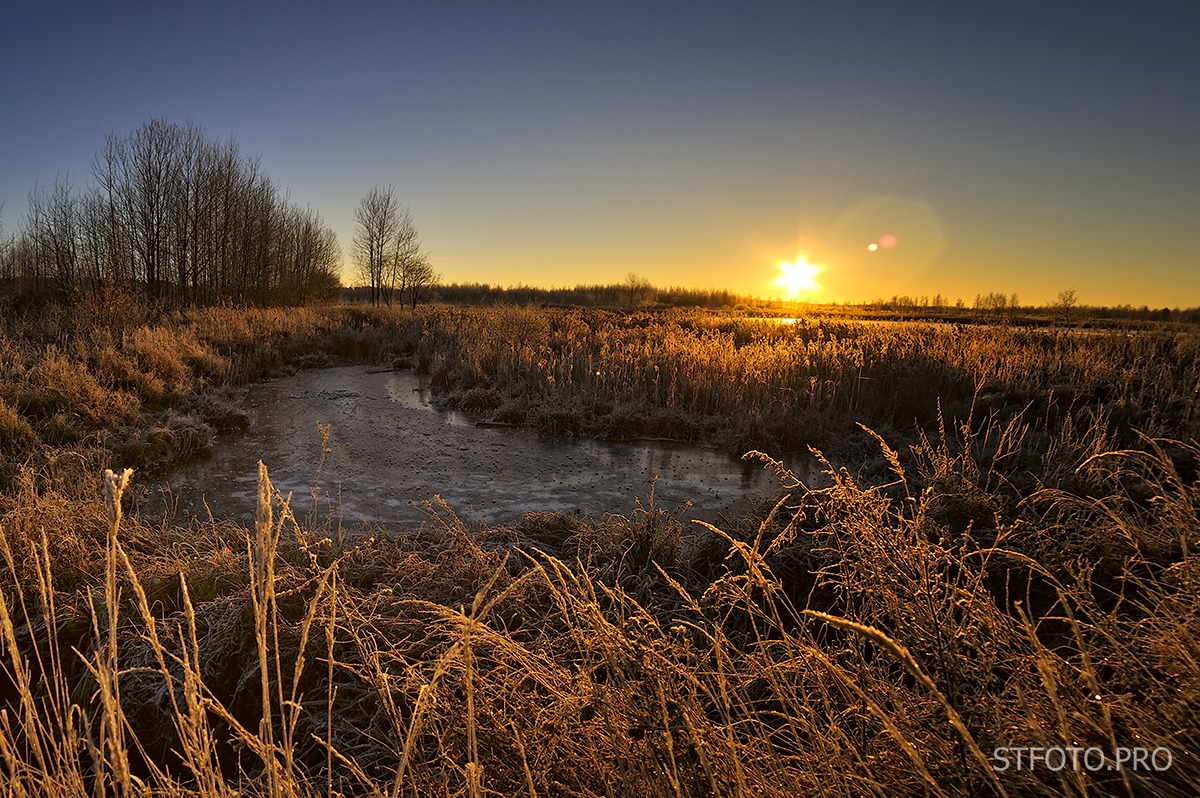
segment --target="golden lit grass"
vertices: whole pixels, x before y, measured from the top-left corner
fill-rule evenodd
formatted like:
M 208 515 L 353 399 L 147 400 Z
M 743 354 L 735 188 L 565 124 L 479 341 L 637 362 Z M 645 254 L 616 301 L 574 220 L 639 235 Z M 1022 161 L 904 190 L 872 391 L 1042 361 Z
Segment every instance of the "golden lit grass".
M 99 426 L 128 425 L 135 436 L 161 422 L 162 409 L 195 414 L 188 400 L 225 385 L 280 374 L 288 369 L 350 361 L 407 364 L 429 374 L 436 396 L 488 419 L 536 427 L 551 433 L 617 438 L 667 438 L 708 442 L 737 453 L 753 448 L 799 452 L 811 443 L 827 448 L 857 432 L 853 422 L 865 421 L 893 436 L 935 423 L 939 403 L 947 417 L 1009 415 L 1027 405 L 1034 435 L 1045 436 L 1073 413 L 1086 430 L 1091 416 L 1102 413 L 1113 430 L 1143 429 L 1155 434 L 1192 435 L 1200 428 L 1195 392 L 1200 382 L 1200 336 L 1193 330 L 1167 327 L 1128 333 L 802 319 L 793 324 L 682 311 L 628 316 L 609 312 L 508 307 L 395 309 L 339 306 L 324 308 L 240 310 L 210 307 L 112 333 L 103 328 L 79 333 L 65 345 L 3 342 L 0 396 L 44 440 L 79 443 Z
M 341 310 L 244 310 L 212 309 L 160 319 L 156 324 L 129 325 L 116 332 L 104 326 L 53 333 L 54 344 L 38 342 L 49 334 L 34 325 L 20 330 L 25 337 L 0 336 L 0 443 L 5 444 L 0 479 L 11 483 L 17 464 L 36 454 L 42 442 L 77 447 L 104 447 L 117 453 L 118 462 L 145 468 L 164 467 L 208 451 L 216 432 L 245 427 L 245 415 L 220 397 L 219 390 L 230 383 L 279 374 L 290 364 L 319 365 L 331 362 L 321 351 L 324 342 L 350 326 Z M 369 329 L 360 335 L 367 345 L 342 341 L 351 355 L 368 358 L 386 355 L 379 336 Z
M 1193 795 L 1197 787 L 1200 595 L 1199 451 L 1194 436 L 1198 336 L 1170 328 L 1138 335 L 815 321 L 786 325 L 694 314 L 633 315 L 517 308 L 388 310 L 345 307 L 292 312 L 213 309 L 55 344 L 0 338 L 0 427 L 31 460 L 0 499 L 0 783 L 4 795 L 904 795 Z M 532 512 L 512 527 L 472 528 L 435 501 L 436 525 L 409 539 L 343 538 L 314 519 L 299 523 L 261 471 L 259 520 L 252 531 L 212 522 L 165 528 L 122 516 L 123 474 L 95 484 L 100 449 L 53 450 L 41 444 L 63 426 L 108 442 L 132 462 L 172 462 L 207 441 L 228 410 L 209 387 L 341 358 L 410 363 L 428 371 L 436 389 L 481 412 L 561 431 L 795 444 L 866 421 L 889 432 L 856 431 L 883 467 L 867 480 L 826 463 L 827 483 L 812 491 L 776 462 L 791 496 L 759 523 L 693 530 L 646 498 L 626 517 L 591 519 Z M 1170 771 L 993 771 L 997 746 L 1170 747 Z
M 417 347 L 417 361 L 428 368 L 434 389 L 503 420 L 531 423 L 553 432 L 714 440 L 739 453 L 749 447 L 794 450 L 812 442 L 829 444 L 834 427 L 862 419 L 907 434 L 914 423 L 934 424 L 939 401 L 950 416 L 965 416 L 974 402 L 980 417 L 1033 403 L 1051 425 L 1072 408 L 1104 412 L 1121 425 L 1156 426 L 1161 430 L 1197 429 L 1194 389 L 1200 382 L 1200 337 L 1193 331 L 1145 331 L 1134 337 L 1121 332 L 1079 333 L 991 326 L 874 323 L 800 319 L 795 324 L 694 313 L 669 312 L 628 316 L 597 311 L 548 311 L 520 308 L 427 309 L 421 311 L 426 332 Z
M 60 426 L 90 430 L 113 424 L 130 423 L 140 410 L 138 398 L 119 390 L 107 390 L 97 382 L 84 364 L 50 347 L 45 354 L 26 376 L 26 388 L 21 402 L 35 414 L 50 418 Z
M 36 435 L 26 419 L 20 414 L 0 396 L 0 446 L 11 447 L 16 447 L 26 443 L 33 443 L 36 439 Z
M 128 334 L 124 349 L 135 356 L 145 371 L 153 373 L 171 390 L 178 391 L 193 389 L 195 382 L 221 381 L 228 375 L 230 363 L 218 355 L 211 345 L 202 343 L 193 330 L 187 327 L 140 327 Z
M 890 488 L 866 487 L 833 470 L 829 487 L 810 492 L 780 465 L 793 494 L 756 528 L 711 531 L 727 553 L 708 579 L 679 561 L 680 522 L 648 502 L 629 517 L 599 521 L 535 513 L 513 528 L 470 529 L 442 505 L 432 508 L 442 524 L 417 540 L 362 539 L 342 547 L 301 527 L 261 470 L 259 518 L 253 530 L 196 528 L 195 537 L 151 532 L 120 517 L 123 475 L 108 477 L 109 502 L 42 508 L 42 517 L 90 516 L 93 569 L 88 581 L 58 579 L 73 553 L 7 518 L 0 526 L 0 550 L 8 562 L 0 611 L 6 720 L 0 724 L 0 755 L 8 794 L 126 794 L 603 795 L 611 786 L 645 795 L 934 795 L 1184 794 L 1197 784 L 1195 691 L 1200 685 L 1196 648 L 1198 522 L 1186 513 L 1197 489 L 1174 478 L 1170 459 L 1117 451 L 1078 465 L 1093 486 L 1112 479 L 1152 486 L 1164 514 L 1188 522 L 1176 532 L 1183 550 L 1124 553 L 1117 574 L 1130 582 L 1124 602 L 1111 602 L 1109 578 L 1077 562 L 1043 566 L 1029 554 L 1068 527 L 1083 530 L 1106 519 L 1136 539 L 1162 520 L 1129 502 L 1060 494 L 1038 498 L 994 528 L 953 535 L 930 518 L 950 494 L 921 491 L 900 462 Z M 1170 747 L 1175 757 L 1170 771 L 993 771 L 993 748 L 1037 745 Z M 915 451 L 916 468 L 983 478 L 950 440 Z

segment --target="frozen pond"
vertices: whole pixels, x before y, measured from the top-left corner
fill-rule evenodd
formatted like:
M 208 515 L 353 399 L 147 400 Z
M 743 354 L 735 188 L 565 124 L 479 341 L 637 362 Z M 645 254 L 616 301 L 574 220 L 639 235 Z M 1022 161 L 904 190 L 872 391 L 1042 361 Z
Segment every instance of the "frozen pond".
M 378 372 L 359 366 L 307 371 L 241 389 L 252 426 L 245 434 L 218 444 L 211 457 L 176 469 L 167 482 L 182 511 L 206 517 L 205 501 L 215 517 L 253 522 L 258 459 L 265 461 L 276 488 L 294 494 L 293 508 L 299 518 L 312 507 L 311 486 L 320 485 L 321 515 L 340 517 L 347 527 L 363 521 L 391 532 L 403 532 L 430 520 L 423 503 L 439 494 L 465 522 L 513 523 L 526 511 L 559 511 L 599 517 L 606 513 L 629 514 L 657 477 L 655 501 L 672 510 L 692 501 L 684 516 L 719 524 L 783 493 L 772 473 L 757 463 L 743 463 L 715 451 L 668 443 L 615 443 L 547 437 L 529 430 L 477 426 L 461 413 L 432 408 L 428 391 L 411 372 Z M 318 475 L 322 439 L 317 425 L 329 425 L 327 453 Z

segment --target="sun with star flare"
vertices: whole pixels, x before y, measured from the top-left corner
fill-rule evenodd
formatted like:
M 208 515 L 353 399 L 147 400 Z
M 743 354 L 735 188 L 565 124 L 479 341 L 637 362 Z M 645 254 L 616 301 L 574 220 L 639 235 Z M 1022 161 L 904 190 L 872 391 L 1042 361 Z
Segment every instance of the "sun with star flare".
M 783 262 L 779 263 L 781 274 L 775 279 L 775 283 L 781 286 L 787 291 L 789 299 L 795 299 L 802 293 L 815 291 L 819 286 L 816 279 L 817 275 L 822 271 L 822 267 L 808 262 L 806 257 L 800 256 L 793 262 Z

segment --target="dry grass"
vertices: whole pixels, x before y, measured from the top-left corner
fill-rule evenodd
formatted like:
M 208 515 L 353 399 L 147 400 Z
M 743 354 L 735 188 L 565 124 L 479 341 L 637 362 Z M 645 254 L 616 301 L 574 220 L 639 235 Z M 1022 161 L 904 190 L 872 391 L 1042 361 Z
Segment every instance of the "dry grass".
M 0 397 L 0 446 L 15 448 L 24 444 L 34 443 L 36 439 L 35 433 L 27 420 L 5 401 Z
M 0 485 L 12 485 L 22 463 L 39 463 L 45 444 L 95 453 L 114 453 L 116 465 L 137 467 L 141 472 L 157 471 L 206 452 L 220 433 L 244 428 L 247 418 L 222 392 L 233 385 L 302 368 L 350 360 L 371 361 L 396 356 L 399 324 L 393 314 L 347 308 L 244 310 L 212 308 L 159 319 L 156 323 L 95 325 L 71 329 L 42 320 L 24 321 L 0 337 Z
M 713 443 L 737 455 L 752 448 L 778 452 L 839 447 L 848 436 L 870 449 L 854 424 L 862 420 L 891 438 L 909 438 L 915 426 L 935 427 L 939 408 L 949 418 L 1006 416 L 1022 411 L 1039 445 L 1067 422 L 1087 428 L 1101 414 L 1110 428 L 1124 434 L 1135 428 L 1160 436 L 1190 437 L 1200 432 L 1200 335 L 1188 328 L 1166 326 L 1133 333 L 801 319 L 792 324 L 695 312 L 624 315 L 604 311 L 425 307 L 415 311 L 341 306 L 330 308 L 243 310 L 208 308 L 125 329 L 118 335 L 105 326 L 70 335 L 25 327 L 0 340 L 0 398 L 43 440 L 79 446 L 102 431 L 124 425 L 123 438 L 138 438 L 170 408 L 215 426 L 187 402 L 235 384 L 300 368 L 352 361 L 407 365 L 428 374 L 438 399 L 494 421 L 532 426 L 548 432 L 620 439 L 665 438 Z M 147 466 L 136 460 L 117 465 Z
M 168 794 L 605 794 L 614 788 L 652 795 L 1072 794 L 1182 795 L 1195 786 L 1197 664 L 1196 519 L 1178 534 L 1183 551 L 1135 553 L 1122 559 L 1126 596 L 1118 603 L 1095 566 L 1045 567 L 1030 556 L 1069 517 L 1083 529 L 1105 516 L 1131 533 L 1146 531 L 1126 504 L 1047 495 L 1040 514 L 952 537 L 929 521 L 932 494 L 909 499 L 901 482 L 881 492 L 835 472 L 829 489 L 796 492 L 756 528 L 725 533 L 726 562 L 711 581 L 680 561 L 678 548 L 638 543 L 677 539 L 682 526 L 648 502 L 642 516 L 597 522 L 536 513 L 510 529 L 468 529 L 445 507 L 435 508 L 443 524 L 420 539 L 365 540 L 343 547 L 300 527 L 262 470 L 256 529 L 195 530 L 195 537 L 163 535 L 119 518 L 120 501 L 56 509 L 94 517 L 90 552 L 55 549 L 47 538 L 0 527 L 8 565 L 0 615 L 8 721 L 0 736 L 10 794 L 73 794 L 101 791 Z M 1015 745 L 1166 746 L 1175 756 L 1170 771 L 994 773 L 992 749 Z M 1195 499 L 1195 489 L 1176 485 L 1165 462 L 1116 466 L 1088 479 L 1149 479 L 1174 512 Z M 91 580 L 57 580 L 66 561 L 88 558 L 103 544 L 109 549 Z M 1161 580 L 1137 574 L 1152 565 L 1162 570 Z
M 1044 430 L 1074 408 L 1105 413 L 1118 424 L 1194 435 L 1199 420 L 1194 397 L 1200 382 L 1200 334 L 1180 329 L 1104 334 L 1001 327 L 801 319 L 792 324 L 708 314 L 675 312 L 629 316 L 598 311 L 547 311 L 519 308 L 429 309 L 423 312 L 426 335 L 414 354 L 449 401 L 509 422 L 530 423 L 551 432 L 620 437 L 666 437 L 717 442 L 739 454 L 749 448 L 796 452 L 811 444 L 829 446 L 858 420 L 907 438 L 915 424 L 935 425 L 939 403 L 947 415 L 964 418 L 974 406 L 977 419 L 1030 405 L 1029 421 Z
M 1185 330 L 1128 338 L 1010 330 L 809 323 L 787 327 L 699 316 L 637 317 L 528 310 L 378 312 L 344 308 L 291 314 L 213 310 L 89 345 L 1 340 L 0 431 L 13 428 L 30 465 L 15 471 L 0 512 L 0 794 L 9 795 L 982 795 L 1193 795 L 1200 786 L 1200 487 L 1194 439 L 1195 339 Z M 160 528 L 124 514 L 127 475 L 101 473 L 100 449 L 53 450 L 40 443 L 55 430 L 49 402 L 102 444 L 178 442 L 223 411 L 208 387 L 300 363 L 351 357 L 422 364 L 444 391 L 586 432 L 597 418 L 649 414 L 699 437 L 740 411 L 773 440 L 814 412 L 828 433 L 861 419 L 884 431 L 858 430 L 878 465 L 855 474 L 826 462 L 822 487 L 806 487 L 785 464 L 765 458 L 791 492 L 768 516 L 727 528 L 697 528 L 644 498 L 631 515 L 592 519 L 533 512 L 512 527 L 472 528 L 437 501 L 422 533 L 398 539 L 345 536 L 316 521 L 299 522 L 263 467 L 254 529 L 209 522 Z M 994 770 L 996 747 L 1167 747 L 1174 755 L 1170 770 Z M 895 392 L 930 398 L 921 433 L 907 436 Z M 88 420 L 85 402 L 99 402 L 105 415 Z

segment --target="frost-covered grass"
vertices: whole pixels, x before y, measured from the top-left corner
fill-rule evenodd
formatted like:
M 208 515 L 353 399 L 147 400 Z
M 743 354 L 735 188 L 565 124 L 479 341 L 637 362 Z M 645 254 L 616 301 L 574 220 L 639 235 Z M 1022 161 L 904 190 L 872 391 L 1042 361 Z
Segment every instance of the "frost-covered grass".
M 243 310 L 212 308 L 116 330 L 104 325 L 66 332 L 28 324 L 0 339 L 0 434 L 32 452 L 39 442 L 54 446 L 99 445 L 118 450 L 117 466 L 162 466 L 204 449 L 192 432 L 237 427 L 236 409 L 220 401 L 220 388 L 298 368 L 352 361 L 411 367 L 428 376 L 438 400 L 490 420 L 534 427 L 550 433 L 625 439 L 654 436 L 712 444 L 737 455 L 752 448 L 775 452 L 803 451 L 809 444 L 828 449 L 867 441 L 855 425 L 861 421 L 893 438 L 911 439 L 916 429 L 935 427 L 939 411 L 948 418 L 1009 418 L 1021 410 L 1041 445 L 1059 425 L 1100 417 L 1127 442 L 1130 429 L 1183 437 L 1196 434 L 1200 418 L 1196 397 L 1200 381 L 1200 331 L 1180 326 L 1112 332 L 811 319 L 788 324 L 702 312 L 622 313 L 513 307 L 396 309 L 338 306 L 329 308 Z M 177 449 L 140 445 L 156 436 L 189 441 Z M 0 470 L 13 476 L 13 452 Z
M 954 437 L 917 447 L 907 468 L 892 454 L 895 482 L 881 490 L 834 471 L 829 488 L 808 491 L 780 468 L 794 492 L 769 518 L 737 528 L 697 530 L 646 501 L 629 516 L 595 520 L 532 512 L 514 527 L 469 528 L 444 506 L 432 507 L 440 522 L 412 538 L 353 537 L 338 544 L 328 530 L 299 525 L 263 471 L 256 528 L 198 524 L 187 530 L 151 528 L 116 515 L 103 501 L 73 502 L 28 485 L 1 523 L 0 690 L 8 710 L 0 732 L 5 795 L 224 794 L 601 795 L 613 790 L 651 795 L 1189 794 L 1200 781 L 1196 757 L 1198 566 L 1197 486 L 1179 480 L 1177 460 L 1197 458 L 1196 447 L 1150 441 L 1146 453 L 1060 450 L 1079 460 L 1078 493 L 1049 487 L 1014 505 L 988 491 L 1001 477 L 979 455 L 979 439 Z M 994 771 L 996 747 L 1170 748 L 1169 771 Z M 1154 512 L 1139 503 L 1139 494 L 1154 494 Z M 682 540 L 702 533 L 688 558 Z
M 1167 327 L 1134 335 L 808 321 L 790 326 L 698 314 L 630 315 L 562 310 L 426 308 L 403 312 L 346 307 L 295 311 L 210 310 L 108 333 L 98 328 L 73 336 L 28 329 L 0 337 L 0 444 L 9 469 L 0 520 L 0 795 L 331 795 L 1193 795 L 1200 786 L 1200 518 L 1200 448 L 1196 443 L 1197 334 Z M 595 519 L 534 512 L 510 527 L 472 527 L 435 501 L 427 527 L 396 539 L 340 531 L 284 500 L 261 471 L 258 523 L 250 530 L 211 520 L 164 526 L 124 513 L 122 476 L 100 477 L 124 457 L 165 464 L 238 422 L 221 388 L 290 368 L 348 360 L 408 364 L 428 373 L 439 395 L 485 416 L 584 434 L 662 434 L 780 451 L 814 440 L 837 454 L 820 487 L 802 485 L 787 464 L 760 457 L 790 491 L 775 511 L 721 528 L 703 528 L 640 497 L 628 515 Z M 1170 749 L 1170 770 L 996 769 L 995 748 Z
M 551 431 L 618 437 L 659 436 L 715 443 L 738 455 L 748 448 L 792 452 L 814 443 L 827 448 L 855 431 L 857 421 L 908 439 L 916 427 L 933 428 L 939 413 L 964 419 L 974 410 L 976 420 L 1026 409 L 1029 420 L 1045 432 L 1071 415 L 1104 413 L 1121 429 L 1133 426 L 1195 435 L 1200 418 L 1195 399 L 1200 380 L 1200 331 L 1173 326 L 1131 334 L 1119 331 L 1081 334 L 1059 329 L 801 319 L 792 324 L 695 312 L 644 313 L 631 316 L 604 312 L 513 308 L 457 309 L 426 309 L 425 333 L 411 353 L 447 400 L 505 421 L 529 424 Z

